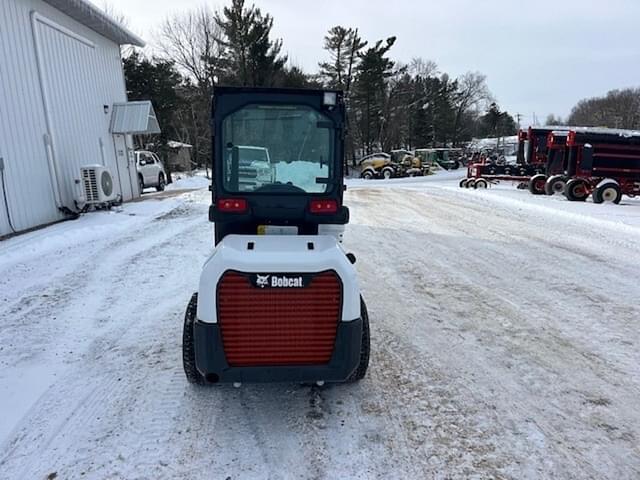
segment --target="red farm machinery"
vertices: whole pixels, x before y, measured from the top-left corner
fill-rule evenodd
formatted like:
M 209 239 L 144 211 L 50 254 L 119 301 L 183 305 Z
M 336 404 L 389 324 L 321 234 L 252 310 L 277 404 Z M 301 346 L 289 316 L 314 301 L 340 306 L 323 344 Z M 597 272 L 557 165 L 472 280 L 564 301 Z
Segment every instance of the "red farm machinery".
M 537 195 L 545 194 L 548 195 L 553 195 L 557 193 L 563 193 L 567 180 L 565 173 L 567 150 L 567 141 L 568 131 L 564 130 L 555 130 L 547 134 L 547 143 L 546 154 L 544 160 L 544 172 L 538 173 L 531 178 L 528 183 L 528 188 L 531 193 Z
M 567 181 L 564 190 L 565 197 L 571 201 L 585 201 L 591 194 L 595 203 L 619 203 L 623 195 L 633 197 L 640 194 L 640 131 L 619 130 L 600 128 L 577 128 L 569 131 L 566 142 L 565 167 L 564 176 Z
M 506 163 L 500 164 L 494 159 L 483 157 L 479 162 L 469 163 L 467 171 L 467 178 L 461 180 L 459 185 L 463 188 L 487 188 L 489 184 L 495 184 L 501 181 L 517 182 L 522 189 L 531 184 L 530 180 L 539 175 L 544 175 L 547 171 L 548 136 L 552 132 L 560 133 L 569 129 L 569 127 L 530 127 L 527 131 L 520 130 L 518 136 L 518 144 L 516 165 Z

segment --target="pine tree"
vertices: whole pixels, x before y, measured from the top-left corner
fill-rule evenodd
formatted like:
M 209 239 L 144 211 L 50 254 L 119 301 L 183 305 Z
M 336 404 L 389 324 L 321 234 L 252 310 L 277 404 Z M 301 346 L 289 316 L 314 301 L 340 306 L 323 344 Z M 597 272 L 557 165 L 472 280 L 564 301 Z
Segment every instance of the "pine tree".
M 287 59 L 287 55 L 281 56 L 282 40 L 271 41 L 270 35 L 273 24 L 273 19 L 270 14 L 263 15 L 260 9 L 253 5 L 249 8 L 244 8 L 244 0 L 233 0 L 231 6 L 223 9 L 222 15 L 216 14 L 215 21 L 223 31 L 223 38 L 218 40 L 224 48 L 222 61 L 226 74 L 222 82 L 250 86 L 272 86 L 285 66 Z
M 319 63 L 320 71 L 320 76 L 328 87 L 342 90 L 348 94 L 352 81 L 353 73 L 358 60 L 358 54 L 368 44 L 359 37 L 357 29 L 336 26 L 330 29 L 324 40 L 324 48 L 329 54 L 331 61 Z
M 356 110 L 357 122 L 360 132 L 363 149 L 367 153 L 372 153 L 374 146 L 382 148 L 381 141 L 384 125 L 383 111 L 387 93 L 387 80 L 393 73 L 394 62 L 389 59 L 386 55 L 395 42 L 396 37 L 390 37 L 386 41 L 380 40 L 372 47 L 359 54 L 359 63 L 356 70 L 356 76 L 353 95 L 353 103 Z
M 169 182 L 171 181 L 171 174 L 167 160 L 166 145 L 173 127 L 174 114 L 180 103 L 177 91 L 183 80 L 181 75 L 176 70 L 173 62 L 159 59 L 147 59 L 134 50 L 123 62 L 124 71 L 129 100 L 148 100 L 152 102 L 161 131 L 159 138 L 160 147 L 159 151 L 165 166 Z

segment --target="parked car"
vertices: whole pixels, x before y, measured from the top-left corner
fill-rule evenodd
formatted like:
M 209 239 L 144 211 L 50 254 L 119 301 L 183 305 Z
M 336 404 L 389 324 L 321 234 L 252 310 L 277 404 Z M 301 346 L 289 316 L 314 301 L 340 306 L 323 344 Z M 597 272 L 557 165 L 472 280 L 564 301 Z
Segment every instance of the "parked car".
M 135 153 L 140 193 L 146 188 L 151 187 L 155 187 L 157 191 L 164 191 L 166 184 L 166 173 L 162 163 L 156 154 L 148 151 L 136 151 Z
M 267 148 L 255 146 L 235 146 L 228 150 L 227 162 L 231 165 L 234 151 L 237 151 L 239 164 L 238 173 L 239 190 L 250 192 L 258 189 L 264 186 L 273 184 L 277 181 L 275 165 L 272 162 Z M 228 177 L 227 181 L 231 181 Z

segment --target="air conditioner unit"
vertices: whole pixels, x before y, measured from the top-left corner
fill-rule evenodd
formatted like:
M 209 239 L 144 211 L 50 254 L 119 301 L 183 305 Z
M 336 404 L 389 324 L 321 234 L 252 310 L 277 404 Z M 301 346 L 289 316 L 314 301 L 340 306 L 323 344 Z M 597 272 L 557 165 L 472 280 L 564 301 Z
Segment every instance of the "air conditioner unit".
M 114 188 L 113 178 L 109 170 L 105 167 L 101 165 L 90 165 L 81 167 L 81 179 L 86 205 L 100 205 L 109 204 L 116 201 L 118 196 Z

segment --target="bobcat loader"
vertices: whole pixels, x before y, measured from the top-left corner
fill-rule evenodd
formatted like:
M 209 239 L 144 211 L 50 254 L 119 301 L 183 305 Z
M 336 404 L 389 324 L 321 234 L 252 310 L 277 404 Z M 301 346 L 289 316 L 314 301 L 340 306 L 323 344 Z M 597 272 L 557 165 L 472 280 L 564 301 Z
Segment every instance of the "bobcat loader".
M 183 364 L 188 382 L 200 385 L 228 382 L 238 386 L 243 382 L 355 382 L 365 377 L 369 360 L 369 324 L 366 306 L 361 296 L 354 264 L 356 258 L 342 249 L 342 236 L 349 219 L 349 210 L 343 203 L 343 170 L 345 111 L 342 93 L 337 91 L 216 87 L 212 107 L 213 165 L 212 203 L 208 217 L 215 225 L 215 249 L 202 268 L 198 292 L 193 294 L 185 315 L 183 335 Z

